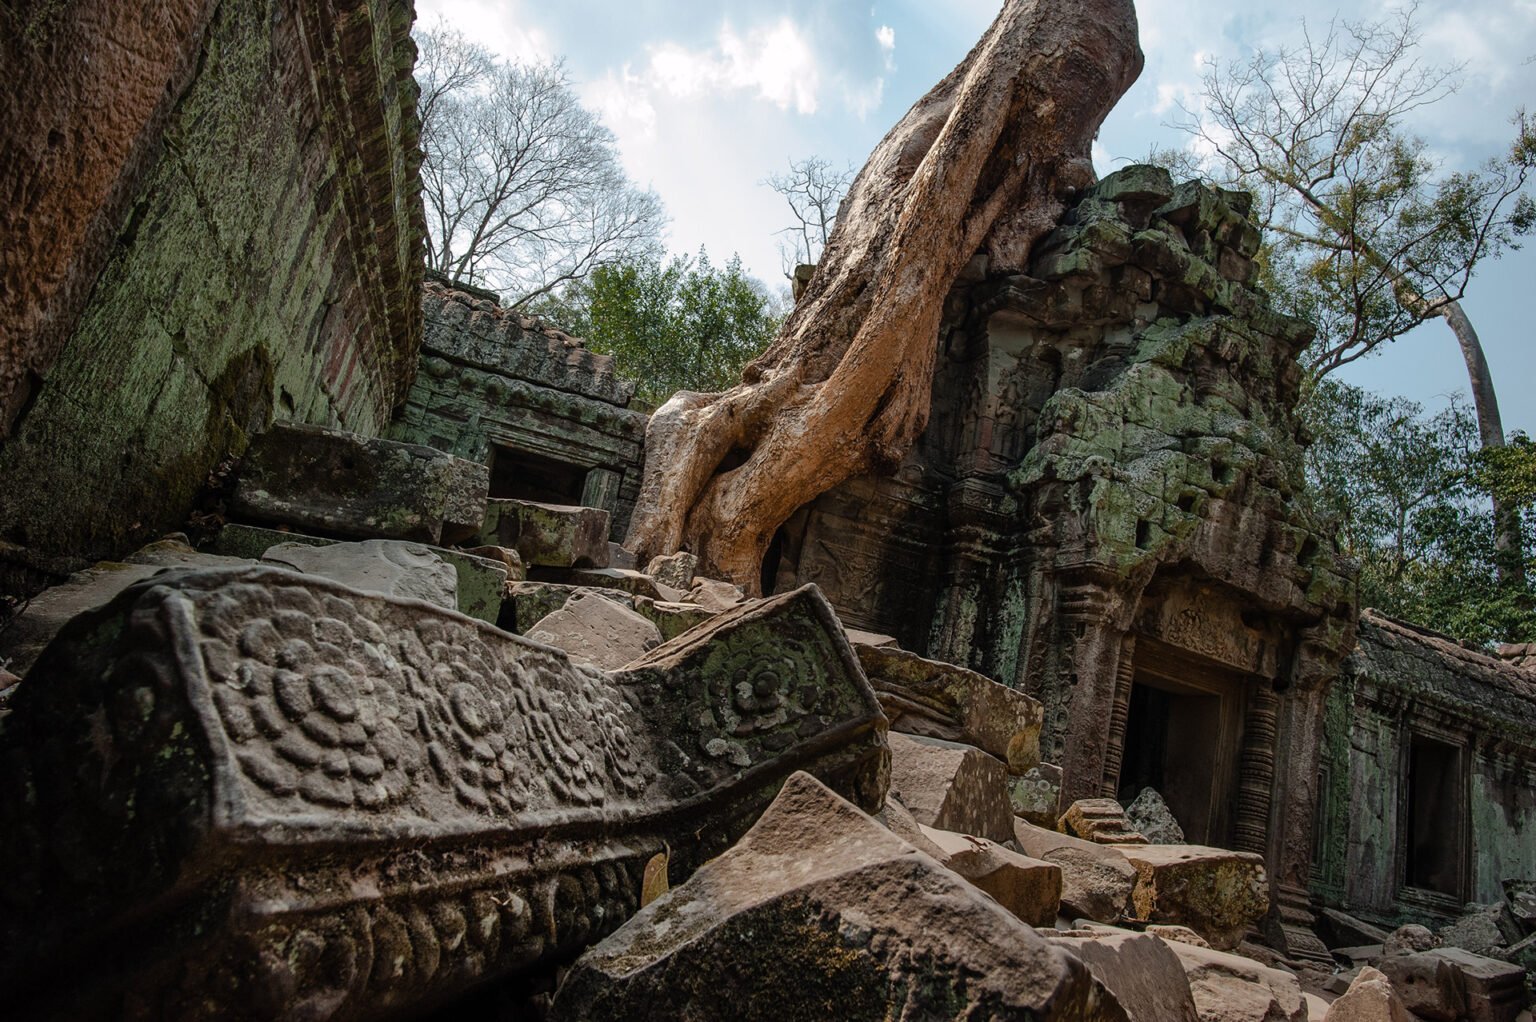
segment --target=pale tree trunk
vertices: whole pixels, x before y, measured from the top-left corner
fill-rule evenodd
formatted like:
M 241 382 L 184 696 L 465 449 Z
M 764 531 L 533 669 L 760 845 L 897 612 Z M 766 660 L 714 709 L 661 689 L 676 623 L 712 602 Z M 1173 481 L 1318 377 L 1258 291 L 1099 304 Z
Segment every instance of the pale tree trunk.
M 1458 301 L 1450 301 L 1439 310 L 1456 337 L 1467 368 L 1471 393 L 1481 444 L 1484 449 L 1504 446 L 1504 433 L 1496 394 L 1491 374 L 1479 337 Z M 1500 581 L 1524 583 L 1524 558 L 1517 511 L 1495 496 L 1493 500 L 1495 528 L 1495 549 L 1496 567 Z
M 976 253 L 986 250 L 993 271 L 1024 271 L 1031 246 L 1055 225 L 1072 194 L 1093 182 L 1089 148 L 1103 118 L 1139 73 L 1142 64 L 1132 0 L 1008 0 L 990 30 L 959 66 L 913 107 L 879 144 L 851 188 L 814 277 L 770 348 L 744 371 L 742 383 L 722 394 L 679 393 L 653 415 L 647 431 L 644 477 L 626 544 L 644 560 L 685 547 L 700 556 L 702 570 L 759 592 L 762 558 L 777 528 L 800 506 L 858 472 L 894 469 L 926 426 L 943 301 L 959 272 Z

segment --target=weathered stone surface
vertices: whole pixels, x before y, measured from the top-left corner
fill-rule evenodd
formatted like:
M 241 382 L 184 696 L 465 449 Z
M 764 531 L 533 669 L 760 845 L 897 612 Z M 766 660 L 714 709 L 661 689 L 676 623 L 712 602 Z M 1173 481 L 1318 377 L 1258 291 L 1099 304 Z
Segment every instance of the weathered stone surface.
M 1044 713 L 1039 701 L 966 668 L 926 659 L 905 651 L 855 643 L 856 652 L 891 721 L 892 730 L 973 745 L 1003 760 L 1012 774 L 1022 774 L 1039 764 L 1039 735 Z
M 160 543 L 144 549 L 152 553 L 137 563 L 103 562 L 73 575 L 63 584 L 51 587 L 31 599 L 20 613 L 0 629 L 0 664 L 16 675 L 24 677 L 55 635 L 77 614 L 103 605 L 132 584 L 153 576 L 167 567 L 166 560 L 174 560 L 178 566 L 218 567 L 247 563 L 237 559 L 198 553 L 180 545 L 168 550 Z
M 1106 798 L 1078 799 L 1063 813 L 1058 823 L 1058 829 L 1099 844 L 1116 845 L 1146 845 L 1147 838 L 1135 830 L 1128 822 L 1124 809 L 1114 799 Z
M 322 576 L 354 589 L 398 598 L 419 599 L 449 609 L 458 608 L 458 578 L 454 568 L 424 545 L 396 540 L 370 540 L 322 545 L 287 543 L 270 547 L 263 555 L 264 561 L 305 573 Z
M 1041 764 L 1017 776 L 1010 776 L 1008 783 L 1010 806 L 1016 816 L 1038 827 L 1053 828 L 1059 818 L 1061 790 L 1059 769 L 1050 764 Z
M 1016 818 L 1014 822 L 1015 841 L 1025 855 L 1058 865 L 1063 872 L 1062 906 L 1065 913 L 1103 923 L 1114 923 L 1136 916 L 1132 898 L 1137 879 L 1137 871 L 1118 850 L 1040 827 Z
M 893 636 L 851 628 L 845 627 L 845 634 L 850 642 L 856 649 L 861 646 L 866 646 L 881 649 L 899 649 L 899 642 Z
M 484 542 L 516 549 L 524 563 L 530 566 L 603 568 L 607 566 L 609 518 L 607 511 L 594 508 L 556 505 L 501 498 L 489 500 L 481 536 Z
M 260 522 L 280 524 L 352 537 L 404 539 L 435 544 L 457 542 L 474 534 L 484 513 L 488 477 L 484 466 L 467 463 L 431 448 L 362 436 L 334 429 L 284 422 L 277 423 L 253 443 L 242 462 L 231 504 L 233 513 Z
M 685 551 L 681 551 L 668 555 L 653 558 L 645 568 L 645 573 L 661 583 L 686 592 L 692 588 L 698 564 L 697 556 Z
M 741 835 L 793 770 L 808 767 L 873 810 L 882 803 L 888 778 L 882 716 L 826 602 L 810 587 L 717 617 L 696 639 L 677 639 L 626 671 L 606 675 L 555 652 L 446 610 L 359 593 L 324 579 L 266 568 L 168 573 L 131 587 L 105 608 L 74 619 L 38 661 L 50 684 L 20 687 L 0 730 L 0 979 L 12 1010 L 35 1018 L 112 1013 L 126 1003 L 144 1017 L 279 1018 L 397 1014 L 480 981 L 575 953 L 636 911 L 644 863 L 668 845 L 679 879 Z
M 715 615 L 693 604 L 654 600 L 638 595 L 634 600 L 634 609 L 658 627 L 664 640 L 669 640 L 710 619 Z
M 1536 932 L 1536 880 L 1506 879 L 1502 883 L 1508 915 L 1527 933 Z
M 710 612 L 721 612 L 729 609 L 744 601 L 746 597 L 740 588 L 730 583 L 706 578 L 696 578 L 693 586 L 686 597 L 686 601 L 693 603 Z
M 1512 1022 L 1526 1003 L 1525 972 L 1520 966 L 1473 953 L 1457 947 L 1443 947 L 1422 954 L 1447 963 L 1459 973 L 1466 998 L 1466 1018 L 1472 1022 Z
M 1199 1018 L 1180 959 L 1154 936 L 1127 931 L 1091 930 L 1052 931 L 1046 934 L 1048 941 L 1083 961 L 1095 977 L 1106 986 L 1125 1010 L 1131 1022 L 1195 1022 Z
M 1478 954 L 1486 954 L 1491 950 L 1506 947 L 1512 935 L 1517 939 L 1521 935 L 1513 922 L 1506 920 L 1506 908 L 1503 902 L 1480 906 L 1469 906 L 1462 916 L 1436 931 L 1441 946 L 1459 948 Z M 1506 934 L 1506 928 L 1513 932 Z
M 1201 1022 L 1306 1022 L 1307 1010 L 1298 981 L 1291 973 L 1261 965 L 1247 958 L 1225 952 L 1174 942 L 1166 945 L 1179 959 L 1184 968 Z
M 5 239 L 0 296 L 0 537 L 41 554 L 112 559 L 184 522 L 210 472 L 279 413 L 367 432 L 380 428 L 407 386 L 420 340 L 421 211 L 409 3 L 404 0 L 345 0 L 324 6 L 293 0 L 170 0 L 150 6 L 113 0 L 7 4 L 0 54 L 8 89 L 0 102 L 0 236 Z
M 1148 841 L 1155 844 L 1185 844 L 1184 832 L 1160 794 L 1154 789 L 1149 787 L 1143 789 L 1131 803 L 1125 807 L 1125 815 L 1130 828 L 1145 836 Z
M 1430 950 L 1440 946 L 1440 939 L 1425 926 L 1410 923 L 1399 927 L 1388 935 L 1383 945 L 1383 954 L 1391 956 Z
M 1126 1019 L 1125 1014 L 1079 960 L 1055 951 L 1027 925 L 805 775 L 795 775 L 745 838 L 682 885 L 671 890 L 578 960 L 556 994 L 552 1016 L 561 1022 L 595 1019 L 738 1019 L 748 1022 L 789 1019 L 1077 1020 Z
M 1412 1013 L 1420 1018 L 1440 1022 L 1452 1022 L 1463 1017 L 1467 1009 L 1467 983 L 1459 964 L 1445 958 L 1437 951 L 1429 951 L 1389 954 L 1380 960 L 1377 967 L 1387 978 Z
M 1260 855 L 1191 845 L 1123 845 L 1118 848 L 1138 873 L 1133 900 L 1138 918 L 1188 926 L 1206 938 L 1213 947 L 1224 950 L 1235 948 L 1249 928 L 1254 927 L 1269 908 L 1269 890 L 1263 859 Z
M 577 568 L 557 573 L 563 583 L 579 586 L 619 590 L 632 596 L 664 601 L 677 594 L 669 590 L 664 596 L 664 590 L 647 574 L 633 570 L 610 568 Z
M 1145 932 L 1164 940 L 1185 943 L 1198 947 L 1210 947 L 1209 941 L 1193 930 L 1185 926 L 1169 924 L 1150 924 L 1145 927 Z
M 1024 922 L 1036 927 L 1050 927 L 1057 918 L 1061 891 L 1061 869 L 1056 865 L 1029 858 L 982 838 L 919 826 L 922 834 L 942 852 L 941 863 L 993 898 Z
M 1346 993 L 1333 1002 L 1324 1017 L 1327 1022 L 1413 1022 L 1408 1010 L 1386 976 L 1376 969 L 1368 967 L 1362 970 L 1351 983 Z
M 655 625 L 644 617 L 618 603 L 592 592 L 576 592 L 562 607 L 529 627 L 523 634 L 529 640 L 553 646 L 568 653 L 573 660 L 607 670 L 617 670 L 662 643 L 662 637 Z
M 892 785 L 912 814 L 922 824 L 942 830 L 982 837 L 1000 843 L 1013 839 L 1013 817 L 1007 803 L 1006 770 L 1000 761 L 973 747 L 935 739 L 892 733 L 889 737 L 892 759 Z
M 1338 909 L 1324 908 L 1318 912 L 1318 927 L 1329 947 L 1354 946 L 1371 943 L 1384 944 L 1388 936 L 1388 931 L 1359 919 Z

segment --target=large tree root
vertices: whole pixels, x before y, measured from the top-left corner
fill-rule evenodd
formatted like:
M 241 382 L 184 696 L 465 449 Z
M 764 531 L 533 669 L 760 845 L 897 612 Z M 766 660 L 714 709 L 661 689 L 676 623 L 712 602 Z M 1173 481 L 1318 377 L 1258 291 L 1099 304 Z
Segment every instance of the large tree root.
M 802 505 L 856 473 L 894 469 L 926 426 L 939 325 L 945 297 L 963 266 L 980 251 L 988 253 L 992 271 L 1024 271 L 1031 246 L 1055 225 L 1072 193 L 1093 181 L 1089 149 L 1103 118 L 1139 73 L 1142 64 L 1132 0 L 1007 0 L 996 21 L 963 62 L 911 109 L 880 143 L 853 184 L 809 288 L 769 349 L 745 369 L 742 383 L 721 394 L 679 393 L 654 414 L 647 431 L 644 479 L 626 543 L 642 559 L 687 547 L 700 557 L 702 568 L 757 593 L 763 556 L 777 528 Z

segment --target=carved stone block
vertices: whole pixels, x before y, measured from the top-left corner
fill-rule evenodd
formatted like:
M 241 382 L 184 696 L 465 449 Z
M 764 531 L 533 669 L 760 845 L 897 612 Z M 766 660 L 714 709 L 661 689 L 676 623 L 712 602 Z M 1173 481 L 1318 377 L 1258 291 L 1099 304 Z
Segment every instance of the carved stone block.
M 675 877 L 685 876 L 745 831 L 792 771 L 807 768 L 872 810 L 881 804 L 889 771 L 883 717 L 827 603 L 812 586 L 729 613 L 624 671 L 608 674 L 454 612 L 356 592 L 329 581 L 266 568 L 172 572 L 131 587 L 107 606 L 74 619 L 44 653 L 0 724 L 0 981 L 11 1009 L 27 1017 L 228 1018 L 356 1018 L 414 1009 L 496 976 L 537 970 L 607 934 L 637 909 L 644 863 L 667 844 Z
M 481 534 L 484 542 L 516 549 L 525 564 L 529 566 L 603 568 L 608 565 L 609 551 L 608 537 L 610 524 L 608 512 L 595 508 L 548 504 L 531 501 L 497 498 L 489 501 L 486 517 Z

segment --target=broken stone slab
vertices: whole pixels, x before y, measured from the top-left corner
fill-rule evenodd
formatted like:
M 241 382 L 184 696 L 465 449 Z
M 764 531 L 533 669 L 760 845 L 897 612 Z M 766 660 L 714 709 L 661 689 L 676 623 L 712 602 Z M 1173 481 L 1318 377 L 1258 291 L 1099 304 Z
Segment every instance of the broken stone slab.
M 512 584 L 508 591 L 511 612 L 504 624 L 520 635 L 541 619 L 563 607 L 573 595 L 584 592 L 598 594 L 640 614 L 655 624 L 666 642 L 717 616 L 691 604 L 680 604 L 633 596 L 621 590 L 602 588 L 590 588 L 546 582 L 530 581 Z
M 1492 951 L 1506 947 L 1513 937 L 1516 941 L 1522 935 L 1511 919 L 1506 921 L 1506 905 L 1503 901 L 1487 905 L 1469 905 L 1460 917 L 1439 929 L 1437 933 L 1441 946 L 1459 948 L 1478 954 L 1488 954 Z
M 1210 947 L 1209 942 L 1199 934 L 1187 927 L 1173 924 L 1148 924 L 1143 931 L 1164 940 L 1185 943 L 1198 947 Z
M 990 896 L 1024 922 L 1036 927 L 1051 927 L 1058 915 L 1061 887 L 1061 869 L 1056 865 L 1029 858 L 985 839 L 917 825 L 921 834 L 941 852 L 939 862 Z
M 1181 961 L 1160 939 L 1147 934 L 1106 928 L 1046 932 L 1047 941 L 1084 962 L 1095 977 L 1106 986 L 1125 1010 L 1131 1022 L 1197 1022 L 1199 1017 Z
M 807 767 L 872 810 L 882 804 L 888 773 L 883 716 L 824 599 L 812 586 L 714 618 L 705 634 L 678 639 L 631 669 L 607 674 L 448 610 L 357 592 L 325 579 L 259 567 L 168 573 L 133 585 L 105 607 L 74 618 L 38 660 L 50 684 L 18 687 L 0 735 L 0 984 L 19 1017 L 99 1017 L 128 1004 L 145 1017 L 354 1018 L 406 1013 L 500 976 L 546 969 L 607 934 L 637 909 L 644 865 L 666 847 L 679 880 L 745 832 L 790 773 Z
M 510 573 L 506 558 L 486 555 L 494 548 L 482 548 L 487 554 L 422 544 L 430 553 L 452 567 L 456 576 L 458 612 L 492 624 L 498 623 Z M 275 546 L 324 547 L 345 541 L 239 523 L 230 523 L 221 528 L 209 546 L 215 553 L 254 560 L 262 559 Z
M 1226 951 L 1238 946 L 1244 934 L 1262 918 L 1269 908 L 1269 888 L 1262 855 L 1195 845 L 1124 845 L 1117 847 L 1138 873 L 1133 899 L 1138 918 L 1187 926 L 1203 936 L 1215 948 Z
M 669 640 L 692 629 L 715 616 L 693 604 L 653 600 L 647 597 L 639 596 L 633 600 L 635 611 L 650 620 L 659 630 L 664 640 Z
M 1325 1022 L 1413 1022 L 1412 1016 L 1386 976 L 1376 969 L 1368 967 L 1360 971 L 1344 994 L 1334 1001 L 1324 1016 Z
M 504 568 L 507 582 L 517 582 L 525 580 L 527 576 L 526 567 L 516 549 L 492 545 L 484 545 L 463 550 L 466 555 L 477 557 L 495 562 Z
M 578 959 L 555 994 L 550 1017 L 557 1022 L 596 1019 L 735 1019 L 744 1022 L 844 1018 L 1096 1020 L 1127 1019 L 1114 998 L 1079 959 L 1053 949 L 1040 935 L 994 902 L 806 775 L 795 775 L 744 839 Z
M 892 760 L 891 784 L 918 822 L 933 828 L 987 838 L 1000 844 L 1013 838 L 1013 817 L 1007 802 L 1006 770 L 1001 761 L 975 748 L 957 743 L 891 732 L 888 737 Z
M 1322 908 L 1317 913 L 1318 926 L 1330 948 L 1371 944 L 1383 945 L 1388 938 L 1388 931 L 1359 919 L 1343 911 L 1331 908 Z
M 1526 1003 L 1525 972 L 1520 966 L 1455 947 L 1443 947 L 1421 954 L 1446 962 L 1460 974 L 1466 999 L 1465 1018 L 1472 1022 L 1513 1022 Z
M 662 590 L 650 576 L 637 571 L 613 568 L 577 568 L 551 573 L 557 576 L 560 583 L 585 587 L 611 589 L 625 592 L 632 596 L 660 600 L 667 599 Z
M 1062 908 L 1065 913 L 1108 924 L 1136 917 L 1132 899 L 1137 879 L 1137 871 L 1118 850 L 1037 826 L 1016 817 L 1013 824 L 1016 844 L 1025 855 L 1058 865 L 1062 871 Z
M 1389 933 L 1383 945 L 1383 954 L 1389 956 L 1407 954 L 1434 949 L 1440 946 L 1440 939 L 1425 926 L 1418 924 L 1406 924 Z
M 1308 1012 L 1298 980 L 1292 973 L 1262 965 L 1246 957 L 1178 942 L 1164 944 L 1180 959 L 1201 1022 L 1305 1022 Z
M 1306 1019 L 1310 1022 L 1324 1022 L 1330 1005 L 1328 1000 L 1320 995 L 1304 989 L 1303 994 L 1306 1010 Z
M 694 554 L 684 551 L 679 551 L 673 554 L 654 557 L 646 567 L 644 572 L 656 581 L 681 591 L 686 592 L 692 588 L 698 565 L 698 559 Z
M 358 590 L 403 599 L 418 599 L 449 609 L 458 608 L 458 576 L 454 569 L 424 545 L 396 540 L 369 540 L 321 545 L 286 543 L 273 546 L 263 553 L 263 561 L 308 574 L 319 575 Z
M 899 642 L 894 636 L 845 627 L 845 633 L 850 643 L 857 649 L 862 646 L 866 646 L 881 649 L 899 649 Z
M 896 793 L 888 793 L 886 800 L 879 812 L 872 815 L 875 820 L 895 835 L 936 860 L 942 862 L 945 851 L 926 836 L 924 829 L 901 802 Z
M 723 612 L 743 602 L 746 598 L 742 590 L 738 587 L 728 582 L 702 578 L 696 578 L 693 586 L 686 595 L 684 602 L 692 603 L 712 613 Z
M 241 463 L 230 507 L 233 515 L 260 523 L 281 524 L 354 538 L 394 538 L 441 545 L 462 542 L 477 533 L 485 513 L 489 478 L 488 467 L 424 446 L 364 436 L 319 426 L 280 422 L 254 440 Z
M 596 508 L 558 505 L 504 498 L 488 500 L 484 523 L 479 535 L 479 542 L 516 549 L 523 562 L 531 567 L 572 568 L 606 568 L 609 563 L 609 512 Z
M 639 658 L 662 643 L 662 636 L 654 624 L 636 612 L 593 592 L 579 591 L 571 596 L 563 607 L 535 623 L 523 633 L 527 639 L 563 650 L 575 661 L 607 670 L 615 670 Z
M 1523 934 L 1536 933 L 1536 880 L 1506 879 L 1502 882 L 1507 917 L 1515 923 Z
M 1008 783 L 1010 806 L 1014 815 L 1034 825 L 1053 829 L 1060 815 L 1061 781 L 1061 769 L 1053 764 L 1042 763 L 1018 776 L 1010 776 Z
M 1063 814 L 1058 823 L 1059 830 L 1099 844 L 1114 845 L 1146 845 L 1148 840 L 1127 822 L 1125 811 L 1113 798 L 1092 798 L 1075 801 Z
M 618 543 L 609 541 L 609 559 L 608 566 L 618 568 L 635 569 L 639 568 L 636 556 L 633 552 Z
M 1154 788 L 1145 787 L 1125 809 L 1125 816 L 1130 828 L 1143 835 L 1151 844 L 1185 844 L 1185 838 L 1183 830 L 1160 794 Z
M 221 567 L 248 564 L 246 560 L 198 552 L 186 545 L 157 542 L 132 555 L 123 562 L 102 562 L 74 574 L 59 585 L 50 587 L 29 600 L 21 611 L 0 630 L 0 665 L 19 677 L 25 677 L 50 641 L 77 614 L 105 605 L 129 586 L 173 567 Z
M 1375 966 L 1384 974 L 1401 997 L 1405 1005 L 1414 1015 L 1431 1022 L 1454 1022 L 1465 1015 L 1468 1005 L 1466 980 L 1458 964 L 1442 956 L 1438 950 L 1386 955 Z
M 973 745 L 1005 761 L 1011 774 L 1022 774 L 1040 763 L 1039 736 L 1043 721 L 1043 707 L 1037 700 L 966 668 L 923 658 L 907 651 L 855 643 L 855 649 L 895 731 Z

